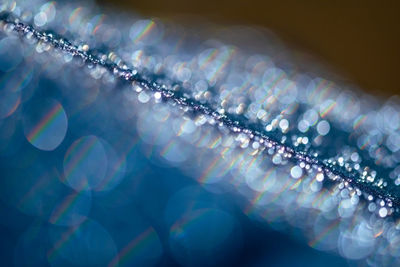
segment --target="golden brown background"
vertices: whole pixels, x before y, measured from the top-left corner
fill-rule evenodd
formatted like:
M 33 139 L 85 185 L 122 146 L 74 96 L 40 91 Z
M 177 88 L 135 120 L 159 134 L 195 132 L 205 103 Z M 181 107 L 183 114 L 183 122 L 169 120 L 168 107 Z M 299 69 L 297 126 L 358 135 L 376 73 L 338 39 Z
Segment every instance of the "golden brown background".
M 373 1 L 283 0 L 270 1 L 254 0 L 220 0 L 112 0 L 97 0 L 104 5 L 110 5 L 125 9 L 131 9 L 144 15 L 165 18 L 172 20 L 182 14 L 200 16 L 220 24 L 239 24 L 263 26 L 270 29 L 286 42 L 297 46 L 302 50 L 315 55 L 319 59 L 329 64 L 365 90 L 378 95 L 389 96 L 395 94 L 400 94 L 400 77 L 399 73 L 400 51 L 400 1 Z

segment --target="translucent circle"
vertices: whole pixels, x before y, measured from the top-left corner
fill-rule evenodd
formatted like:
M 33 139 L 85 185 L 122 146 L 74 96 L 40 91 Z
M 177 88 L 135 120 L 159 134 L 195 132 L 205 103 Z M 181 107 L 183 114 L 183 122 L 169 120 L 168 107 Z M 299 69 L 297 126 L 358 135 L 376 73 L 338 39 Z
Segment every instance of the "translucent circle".
M 39 12 L 36 16 L 35 14 L 34 21 L 35 25 L 40 27 L 44 26 L 47 22 L 47 16 L 45 12 Z
M 19 116 L 14 116 L 0 121 L 0 157 L 7 157 L 19 153 L 21 148 L 26 144 L 24 135 L 22 131 L 18 129 L 20 124 Z M 20 160 L 16 160 L 8 162 L 18 165 L 21 163 Z M 25 153 L 18 158 L 20 159 L 22 158 L 29 153 Z
M 55 2 L 51 1 L 46 3 L 41 6 L 40 11 L 46 14 L 47 21 L 51 21 L 55 18 L 56 12 Z
M 138 212 L 131 206 L 123 206 L 125 207 L 114 208 L 112 212 L 117 216 L 104 216 L 103 224 L 109 231 L 112 236 L 114 241 L 118 248 L 119 252 L 107 266 L 153 266 L 161 256 L 163 252 L 163 247 L 157 233 L 151 225 L 145 220 L 143 215 Z M 109 209 L 105 209 L 103 212 L 109 213 Z
M 228 163 L 222 156 L 218 154 L 214 155 L 211 153 L 207 155 L 200 158 L 200 166 L 202 166 L 202 171 L 194 173 L 193 174 L 198 182 L 202 184 L 212 184 L 221 181 L 229 173 L 231 165 L 229 161 Z
M 340 217 L 344 218 L 348 218 L 352 216 L 353 215 L 356 208 L 356 206 L 351 204 L 351 200 L 349 199 L 343 199 L 340 203 L 338 207 L 338 213 Z
M 137 121 L 137 130 L 139 135 L 144 142 L 153 145 L 164 145 L 168 143 L 171 139 L 173 135 L 173 131 L 168 129 L 169 124 L 164 121 L 161 123 L 158 121 L 156 116 L 161 116 L 167 119 L 170 115 L 168 108 L 164 108 L 160 107 L 160 109 L 156 112 L 150 116 L 148 114 L 144 113 L 140 115 Z
M 106 152 L 107 158 L 107 170 L 104 179 L 93 189 L 96 191 L 107 191 L 111 190 L 121 183 L 125 175 L 126 169 L 126 159 L 124 155 L 117 154 L 113 147 L 107 142 L 101 139 L 101 143 L 102 143 Z
M 106 229 L 94 220 L 86 220 L 78 226 L 68 227 L 58 227 L 54 226 L 49 229 L 49 233 L 50 241 L 52 244 L 47 254 L 48 260 L 51 265 L 66 266 L 70 265 L 89 266 L 104 266 L 111 262 L 117 255 L 117 250 L 114 241 Z
M 358 260 L 366 257 L 373 252 L 375 245 L 375 239 L 372 230 L 365 226 L 365 223 L 360 223 L 353 232 L 345 231 L 340 234 L 338 241 L 338 246 L 340 254 L 346 258 Z
M 36 216 L 46 220 L 48 219 L 54 206 L 58 201 L 63 191 L 62 189 L 62 185 L 57 178 L 58 174 L 55 168 L 49 168 L 49 166 L 41 166 L 38 161 L 31 164 L 28 172 L 26 168 L 17 169 L 13 169 L 13 171 L 3 172 L 0 181 L 0 198 L 6 203 L 14 207 L 23 213 L 32 216 Z M 38 156 L 34 154 L 33 156 Z
M 6 118 L 14 113 L 20 104 L 21 100 L 21 95 L 20 91 L 14 91 L 8 90 L 5 88 L 1 88 L 0 91 L 0 119 Z
M 318 119 L 318 113 L 313 109 L 309 109 L 311 110 L 306 111 L 303 116 L 305 121 L 309 124 L 307 125 L 315 125 L 317 123 Z
M 81 191 L 79 192 L 73 191 L 60 200 L 55 206 L 50 216 L 49 221 L 53 224 L 63 226 L 72 226 L 77 225 L 81 223 L 86 220 L 91 208 L 91 196 L 90 191 Z
M 213 208 L 216 206 L 214 202 L 215 201 L 213 194 L 209 193 L 199 186 L 189 186 L 182 189 L 177 192 L 169 199 L 165 209 L 165 220 L 168 227 L 172 226 L 173 224 L 187 212 L 190 210 L 202 209 L 207 208 Z
M 24 101 L 23 90 L 25 88 L 31 83 L 33 75 L 33 71 L 29 68 L 23 67 L 22 69 L 21 67 L 13 71 L 6 73 L 0 76 L 0 119 L 7 117 L 13 114 L 17 109 L 20 105 L 20 103 Z
M 170 163 L 175 164 L 185 162 L 188 157 L 189 151 L 188 146 L 178 141 L 171 140 L 171 141 L 162 148 L 160 152 L 160 156 L 169 161 Z
M 207 263 L 207 259 L 212 258 L 217 262 L 224 261 L 224 255 L 235 255 L 235 250 L 239 249 L 241 245 L 241 230 L 240 226 L 234 218 L 228 213 L 217 208 L 217 200 L 214 194 L 208 192 L 199 186 L 188 186 L 174 194 L 169 200 L 166 206 L 164 216 L 166 225 L 170 230 L 170 247 L 174 258 L 181 264 L 185 266 L 201 266 Z
M 282 130 L 286 130 L 289 126 L 289 124 L 288 120 L 284 119 L 279 122 L 279 126 Z
M 382 207 L 381 209 L 380 207 L 378 214 L 379 212 L 379 216 L 383 218 L 387 216 L 388 212 L 387 208 L 386 207 Z
M 161 256 L 162 252 L 162 246 L 158 236 L 154 229 L 150 227 L 140 232 L 135 236 L 122 248 L 117 256 L 112 260 L 108 266 L 148 266 L 153 265 L 156 260 Z
M 21 42 L 18 38 L 14 37 L 7 37 L 1 40 L 0 41 L 0 71 L 7 72 L 12 70 L 18 66 L 21 62 L 23 58 L 23 49 L 21 43 Z
M 314 226 L 314 234 L 313 239 L 309 240 L 309 245 L 314 248 L 322 250 L 331 250 L 336 248 L 338 239 L 340 232 L 339 226 L 340 220 L 329 220 L 322 215 L 319 215 L 316 220 Z
M 284 104 L 289 104 L 296 100 L 297 94 L 297 88 L 295 83 L 291 81 L 285 79 L 279 82 L 278 82 L 275 88 L 274 92 L 276 97 L 277 97 L 278 101 Z
M 102 183 L 107 171 L 107 156 L 103 145 L 96 136 L 85 136 L 75 141 L 68 149 L 65 155 L 63 164 L 64 168 L 65 182 L 77 191 L 94 189 Z
M 205 50 L 199 54 L 198 59 L 198 65 L 203 72 L 209 83 L 211 85 L 215 84 L 217 80 L 225 74 L 225 70 L 229 64 L 233 57 L 235 53 L 235 49 L 231 47 L 227 46 L 223 46 L 218 48 L 210 48 Z
M 23 118 L 24 133 L 27 139 L 32 145 L 41 150 L 50 151 L 56 149 L 61 144 L 65 137 L 68 126 L 68 120 L 63 107 L 58 101 L 51 99 L 47 99 L 47 100 L 36 102 L 31 105 L 24 111 Z
M 316 175 L 316 179 L 318 182 L 322 182 L 324 179 L 325 178 L 323 173 L 319 173 Z
M 327 120 L 324 120 L 320 121 L 317 125 L 317 130 L 320 135 L 326 135 L 328 134 L 330 130 L 330 126 L 329 122 L 325 121 Z
M 141 103 L 146 103 L 150 100 L 150 96 L 144 91 L 143 90 L 140 94 L 139 92 L 138 99 Z
M 277 165 L 281 164 L 282 162 L 282 156 L 278 153 L 276 153 L 272 158 L 272 162 Z
M 297 179 L 301 177 L 303 173 L 302 169 L 298 166 L 297 165 L 293 167 L 292 167 L 290 171 L 291 176 L 295 179 Z
M 275 168 L 270 167 L 267 171 L 263 171 L 260 169 L 255 173 L 250 173 L 246 175 L 246 181 L 250 188 L 254 190 L 259 192 L 270 191 L 273 186 L 274 186 L 276 179 L 276 172 Z
M 160 25 L 153 20 L 138 20 L 131 28 L 129 34 L 130 37 L 134 43 L 135 44 L 153 44 L 157 42 L 161 36 L 162 34 L 162 30 L 161 25 Z
M 14 92 L 21 91 L 29 85 L 30 85 L 33 79 L 34 75 L 34 70 L 32 66 L 22 66 L 17 69 L 11 72 L 4 74 L 0 79 L 0 83 L 2 88 L 7 90 L 8 91 L 12 91 Z

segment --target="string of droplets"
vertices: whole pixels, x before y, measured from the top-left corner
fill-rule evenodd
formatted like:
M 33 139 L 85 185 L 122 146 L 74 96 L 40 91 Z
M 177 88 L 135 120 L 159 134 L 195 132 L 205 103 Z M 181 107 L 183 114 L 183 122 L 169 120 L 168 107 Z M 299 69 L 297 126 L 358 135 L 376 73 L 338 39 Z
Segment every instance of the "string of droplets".
M 0 21 L 5 25 L 0 25 L 6 31 L 10 32 L 14 31 L 23 35 L 29 40 L 33 40 L 41 44 L 44 50 L 48 50 L 52 46 L 69 54 L 75 58 L 81 59 L 90 68 L 99 67 L 103 68 L 111 73 L 122 81 L 131 83 L 137 93 L 139 93 L 143 90 L 149 91 L 153 93 L 155 98 L 161 100 L 171 102 L 188 113 L 197 114 L 201 114 L 207 117 L 209 123 L 218 127 L 226 127 L 231 133 L 241 135 L 242 142 L 257 142 L 261 147 L 257 150 L 261 152 L 265 150 L 279 154 L 282 158 L 296 162 L 302 168 L 306 170 L 314 169 L 326 177 L 331 181 L 341 183 L 347 188 L 354 191 L 360 196 L 364 193 L 364 196 L 369 200 L 375 199 L 388 208 L 388 215 L 398 212 L 399 198 L 383 190 L 381 185 L 367 185 L 359 181 L 360 173 L 350 172 L 337 167 L 331 160 L 320 160 L 317 155 L 310 155 L 306 152 L 282 143 L 260 131 L 255 130 L 255 125 L 247 123 L 243 121 L 235 119 L 231 115 L 221 112 L 215 110 L 208 105 L 199 102 L 174 89 L 179 87 L 179 83 L 172 82 L 169 86 L 155 82 L 150 79 L 145 78 L 135 70 L 128 67 L 125 63 L 121 61 L 117 64 L 111 61 L 107 55 L 98 53 L 90 50 L 88 45 L 84 45 L 75 46 L 69 41 L 52 33 L 39 31 L 32 26 L 21 22 L 11 14 L 6 12 L 0 16 Z

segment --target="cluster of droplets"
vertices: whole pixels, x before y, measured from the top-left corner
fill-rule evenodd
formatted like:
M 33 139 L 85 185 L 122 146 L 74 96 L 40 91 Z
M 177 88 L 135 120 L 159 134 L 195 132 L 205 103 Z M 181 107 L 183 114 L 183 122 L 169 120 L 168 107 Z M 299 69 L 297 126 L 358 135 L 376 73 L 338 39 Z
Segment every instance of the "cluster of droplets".
M 310 230 L 310 245 L 329 250 L 337 246 L 341 254 L 352 259 L 374 257 L 372 252 L 378 245 L 377 238 L 390 244 L 387 254 L 396 255 L 397 241 L 400 237 L 396 222 L 381 220 L 397 212 L 398 199 L 394 191 L 387 191 L 388 183 L 399 184 L 400 174 L 395 167 L 388 176 L 395 181 L 379 178 L 377 171 L 367 167 L 371 161 L 378 167 L 392 168 L 398 162 L 396 125 L 386 123 L 388 116 L 398 116 L 393 107 L 387 106 L 371 115 L 362 115 L 361 108 L 367 109 L 374 105 L 363 99 L 358 101 L 349 91 L 341 91 L 332 83 L 320 78 L 297 73 L 290 67 L 278 67 L 271 58 L 259 55 L 249 57 L 235 46 L 229 46 L 218 43 L 214 48 L 208 48 L 188 60 L 189 51 L 177 55 L 166 56 L 163 46 L 158 43 L 167 29 L 159 23 L 152 20 L 139 20 L 129 29 L 129 38 L 135 43 L 135 51 L 130 51 L 120 37 L 121 53 L 112 52 L 102 53 L 95 41 L 74 44 L 56 34 L 39 30 L 20 20 L 31 21 L 39 28 L 55 22 L 55 7 L 50 2 L 44 4 L 36 14 L 26 15 L 13 4 L 6 9 L 21 17 L 15 20 L 11 14 L 3 14 L 0 27 L 7 33 L 18 32 L 31 45 L 35 45 L 35 52 L 53 54 L 65 63 L 73 62 L 85 68 L 91 78 L 112 87 L 121 85 L 119 99 L 122 104 L 114 111 L 122 118 L 130 119 L 137 116 L 137 132 L 144 142 L 157 147 L 159 158 L 180 167 L 193 177 L 193 168 L 198 169 L 194 178 L 207 187 L 211 184 L 216 188 L 211 190 L 228 190 L 233 187 L 250 200 L 244 208 L 246 214 L 272 222 L 285 217 L 291 224 L 297 206 L 317 222 L 312 228 L 306 221 L 302 226 L 297 220 L 295 226 Z M 106 24 L 91 24 L 91 31 L 99 35 L 103 31 L 118 37 L 118 32 Z M 383 132 L 367 132 L 372 116 L 377 120 L 384 118 Z M 336 134 L 344 146 L 351 141 L 356 144 L 355 148 L 337 149 L 338 144 L 332 144 Z M 334 241 L 325 240 L 322 235 L 333 224 L 336 230 Z M 82 20 L 79 6 L 69 18 L 71 26 L 78 17 Z M 75 34 L 84 38 L 87 34 L 87 29 L 83 32 L 76 27 Z M 70 183 L 76 190 L 81 190 L 80 186 L 72 177 Z M 381 148 L 384 141 L 392 154 L 386 153 Z M 152 57 L 146 50 L 153 47 L 157 49 Z M 335 156 L 328 150 L 333 145 Z M 242 75 L 238 75 L 244 65 L 245 71 Z M 363 253 L 356 255 L 357 246 Z M 369 158 L 366 163 L 362 162 L 363 157 Z M 350 222 L 353 217 L 358 223 Z M 346 137 L 351 133 L 349 142 Z
M 95 73 L 104 73 L 107 69 L 116 77 L 132 83 L 132 85 L 139 94 L 139 101 L 146 103 L 150 98 L 144 90 L 153 92 L 155 97 L 173 101 L 180 108 L 186 112 L 200 113 L 206 116 L 209 123 L 224 126 L 231 132 L 238 134 L 237 140 L 241 143 L 241 148 L 246 148 L 249 142 L 253 140 L 271 151 L 278 151 L 273 157 L 279 162 L 278 157 L 286 159 L 293 158 L 298 160 L 307 162 L 307 168 L 310 168 L 310 164 L 321 165 L 318 159 L 312 156 L 303 156 L 302 151 L 298 152 L 280 142 L 274 141 L 269 137 L 262 133 L 245 127 L 239 120 L 232 119 L 229 115 L 215 111 L 207 105 L 191 99 L 180 93 L 176 92 L 175 88 L 179 85 L 173 87 L 173 89 L 167 89 L 167 86 L 152 82 L 140 77 L 136 70 L 130 70 L 123 61 L 117 60 L 119 64 L 107 62 L 105 56 L 99 55 L 100 59 L 88 52 L 84 44 L 78 47 L 63 39 L 57 38 L 52 34 L 43 33 L 34 29 L 31 26 L 18 22 L 18 19 L 13 22 L 9 23 L 3 27 L 10 31 L 16 31 L 24 34 L 28 40 L 34 38 L 38 43 L 36 47 L 37 52 L 48 51 L 51 46 L 61 50 L 74 57 L 80 58 L 90 68 L 97 68 Z M 274 119 L 265 128 L 267 132 L 274 130 L 278 124 L 283 134 L 287 129 L 289 124 L 287 120 L 282 120 Z M 324 124 L 330 125 L 325 121 L 320 121 L 317 126 L 318 132 L 326 132 L 325 128 L 330 126 L 320 126 Z M 298 137 L 294 143 L 297 145 L 299 140 L 303 145 L 308 145 L 308 137 Z M 109 60 L 116 59 L 109 56 Z

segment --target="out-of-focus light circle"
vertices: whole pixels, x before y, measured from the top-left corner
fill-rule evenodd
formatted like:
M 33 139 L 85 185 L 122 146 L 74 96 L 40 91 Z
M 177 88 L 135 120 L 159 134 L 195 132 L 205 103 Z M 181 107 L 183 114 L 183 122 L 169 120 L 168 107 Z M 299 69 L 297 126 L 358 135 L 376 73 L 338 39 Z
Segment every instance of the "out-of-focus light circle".
M 188 150 L 186 146 L 180 142 L 173 141 L 171 140 L 172 141 L 168 143 L 161 149 L 160 154 L 163 158 L 167 160 L 173 164 L 181 163 L 183 162 L 187 159 L 188 155 Z
M 290 171 L 291 176 L 295 179 L 297 179 L 301 177 L 303 173 L 302 169 L 300 168 L 302 167 L 300 167 L 296 165 L 297 166 L 292 167 Z
M 161 243 L 157 234 L 152 227 L 148 227 L 141 232 L 136 236 L 135 236 L 123 247 L 119 251 L 118 255 L 111 261 L 109 265 L 110 267 L 119 266 L 145 266 L 149 266 L 153 265 L 156 260 L 161 256 L 162 252 L 162 248 Z
M 324 120 L 320 121 L 317 125 L 317 130 L 320 135 L 324 135 L 323 136 L 328 134 L 330 130 L 330 126 L 329 122 L 325 121 L 327 120 Z
M 218 208 L 213 195 L 209 193 L 199 186 L 189 186 L 175 193 L 169 200 L 165 210 L 165 221 L 170 230 L 169 241 L 170 248 L 175 259 L 181 264 L 185 266 L 200 266 L 207 263 L 207 258 L 212 258 L 217 262 L 222 262 L 227 259 L 222 256 L 233 252 L 241 246 L 241 230 L 239 224 L 229 213 Z
M 143 114 L 138 118 L 137 123 L 137 130 L 139 135 L 143 141 L 150 144 L 163 145 L 167 144 L 170 140 L 173 135 L 173 131 L 165 131 L 167 127 L 164 123 L 159 123 L 156 120 L 156 116 L 160 116 L 164 115 L 163 118 L 168 118 L 170 115 L 168 109 L 161 109 L 159 113 L 154 113 L 153 117 L 148 117 Z
M 14 37 L 7 37 L 0 40 L 0 71 L 7 72 L 12 70 L 16 68 L 21 62 L 23 58 L 23 49 L 21 43 L 21 42 L 18 38 Z
M 140 20 L 136 22 L 133 25 L 130 30 L 129 35 L 134 44 L 140 45 L 147 44 L 152 44 L 158 41 L 162 34 L 162 29 L 160 28 L 161 26 L 157 24 L 154 20 Z
M 83 137 L 77 140 L 70 146 L 65 155 L 64 160 L 64 168 L 65 182 L 77 191 L 94 189 L 102 183 L 107 171 L 107 157 L 106 152 L 102 143 L 96 136 L 91 135 Z
M 62 198 L 60 200 L 55 206 L 50 216 L 49 221 L 53 224 L 64 226 L 72 226 L 77 225 L 81 223 L 86 219 L 90 211 L 91 205 L 91 191 L 82 191 L 78 192 L 74 191 Z
M 113 213 L 116 216 L 107 216 L 109 209 L 104 209 L 102 215 L 104 215 L 102 222 L 112 236 L 115 243 L 118 249 L 118 253 L 107 265 L 111 267 L 118 266 L 153 266 L 163 254 L 163 247 L 159 237 L 156 231 L 140 212 L 130 206 L 122 206 L 124 207 L 113 208 Z
M 62 185 L 57 178 L 59 172 L 53 167 L 41 165 L 40 162 L 36 161 L 31 163 L 31 167 L 28 173 L 24 168 L 20 170 L 14 169 L 14 172 L 9 174 L 2 173 L 2 179 L 0 179 L 0 198 L 6 203 L 14 207 L 23 213 L 32 216 L 36 216 L 46 220 L 50 217 L 52 210 L 60 198 L 60 196 L 63 192 Z M 30 156 L 36 156 L 34 154 Z
M 0 119 L 8 117 L 12 115 L 17 109 L 24 100 L 26 96 L 26 92 L 23 90 L 31 83 L 33 75 L 33 70 L 30 68 L 23 67 L 19 67 L 13 71 L 1 74 L 0 77 Z
M 227 162 L 221 155 L 217 154 L 218 155 L 212 155 L 211 152 L 209 157 L 204 157 L 200 159 L 201 163 L 200 162 L 201 166 L 205 166 L 203 171 L 193 174 L 198 182 L 202 184 L 211 184 L 216 183 L 222 180 L 230 172 L 231 162 Z
M 376 240 L 375 240 L 372 229 L 371 229 L 363 222 L 356 227 L 353 232 L 347 231 L 341 232 L 338 241 L 338 245 L 339 253 L 346 258 L 355 260 L 364 258 L 373 252 L 375 245 Z
M 111 190 L 121 183 L 125 175 L 126 169 L 126 160 L 125 156 L 120 153 L 118 155 L 114 148 L 107 142 L 101 139 L 101 143 L 103 144 L 107 157 L 107 170 L 105 176 L 102 180 L 94 189 L 96 191 L 107 191 Z
M 113 258 L 117 255 L 117 250 L 114 241 L 106 229 L 96 221 L 89 219 L 79 225 L 70 227 L 64 227 L 54 226 L 49 229 L 49 234 L 51 245 L 47 253 L 49 263 L 53 266 L 65 266 L 69 265 L 92 266 L 104 266 L 111 262 Z
M 24 127 L 24 132 L 27 139 L 32 145 L 39 149 L 49 151 L 56 149 L 64 139 L 68 128 L 68 120 L 63 107 L 58 101 L 51 99 L 37 102 L 30 106 L 24 113 L 23 123 Z
M 17 154 L 23 146 L 25 137 L 22 131 L 18 131 L 18 127 L 20 124 L 19 118 L 16 116 L 12 116 L 14 117 L 9 117 L 3 120 L 0 120 L 0 156 L 6 157 Z M 19 165 L 20 162 L 16 163 Z M 28 153 L 24 154 L 27 155 Z
M 330 250 L 334 249 L 337 245 L 338 238 L 340 231 L 340 220 L 336 219 L 332 220 L 329 220 L 322 215 L 319 215 L 314 226 L 314 237 L 309 241 L 309 245 L 314 248 L 322 250 Z
M 41 12 L 36 15 L 35 14 L 34 21 L 35 25 L 39 27 L 40 27 L 44 26 L 47 22 L 47 17 L 46 13 L 42 12 Z
M 21 100 L 20 93 L 19 91 L 14 91 L 8 90 L 5 88 L 1 88 L 0 91 L 0 119 L 6 118 L 7 117 L 13 114 L 17 109 L 20 104 Z

